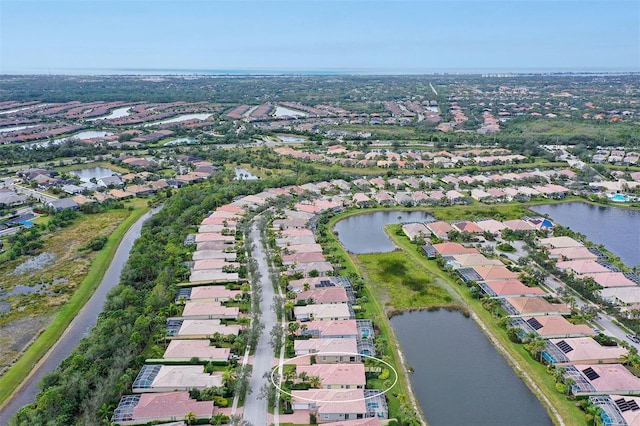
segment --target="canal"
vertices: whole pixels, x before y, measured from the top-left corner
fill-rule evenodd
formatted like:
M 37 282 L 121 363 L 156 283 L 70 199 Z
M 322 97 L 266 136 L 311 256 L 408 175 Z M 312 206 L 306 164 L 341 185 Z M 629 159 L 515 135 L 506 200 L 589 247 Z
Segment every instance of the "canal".
M 574 231 L 584 234 L 589 240 L 597 244 L 601 244 L 615 255 L 619 256 L 626 265 L 632 267 L 640 264 L 640 211 L 618 207 L 600 206 L 578 202 L 566 203 L 534 206 L 529 208 L 540 214 L 548 215 L 554 222 L 570 228 Z
M 427 421 L 432 425 L 493 425 L 553 425 L 543 406 L 481 331 L 475 322 L 459 313 L 442 310 L 433 312 L 427 311 L 413 312 L 394 317 L 390 321 L 408 362 L 415 369 L 410 379 Z M 393 251 L 395 247 L 384 231 L 384 225 L 402 222 L 420 222 L 433 219 L 427 212 L 401 210 L 372 212 L 349 217 L 338 222 L 334 228 L 342 244 L 348 251 L 358 254 Z
M 74 318 L 61 337 L 43 358 L 34 368 L 31 373 L 22 385 L 6 403 L 0 411 L 0 425 L 6 425 L 11 417 L 22 407 L 35 401 L 35 397 L 38 391 L 38 383 L 43 376 L 52 371 L 67 357 L 80 341 L 95 325 L 104 305 L 108 293 L 120 280 L 120 275 L 135 241 L 140 235 L 144 222 L 159 211 L 161 206 L 146 213 L 131 226 L 122 239 L 110 264 L 101 282 L 89 300 Z

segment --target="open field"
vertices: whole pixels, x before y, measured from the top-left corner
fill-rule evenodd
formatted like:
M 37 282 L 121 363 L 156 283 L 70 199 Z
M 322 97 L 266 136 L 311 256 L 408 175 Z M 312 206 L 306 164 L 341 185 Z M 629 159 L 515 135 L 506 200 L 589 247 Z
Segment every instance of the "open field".
M 43 248 L 59 254 L 57 261 L 35 274 L 30 275 L 26 278 L 46 282 L 54 277 L 64 277 L 68 280 L 58 294 L 50 297 L 32 297 L 38 295 L 31 295 L 27 303 L 28 308 L 21 313 L 23 318 L 41 318 L 49 319 L 56 315 L 48 327 L 42 331 L 47 321 L 36 322 L 40 329 L 21 329 L 14 334 L 32 336 L 36 339 L 28 348 L 2 353 L 4 366 L 8 366 L 11 361 L 23 351 L 20 357 L 0 379 L 0 403 L 4 402 L 13 391 L 24 379 L 32 368 L 60 337 L 68 325 L 89 298 L 101 280 L 112 259 L 119 244 L 129 227 L 148 210 L 145 203 L 136 202 L 137 207 L 133 210 L 118 210 L 90 216 L 85 216 L 77 220 L 75 224 L 51 236 Z M 110 237 L 101 251 L 82 255 L 78 250 L 92 238 L 103 234 Z M 32 322 L 26 322 L 27 326 L 34 326 Z
M 376 298 L 383 302 L 386 309 L 396 309 L 401 310 L 415 308 L 447 305 L 452 303 L 453 299 L 446 290 L 435 283 L 432 277 L 423 270 L 414 268 L 404 253 L 398 252 L 357 255 L 364 272 L 364 278 L 371 287 Z

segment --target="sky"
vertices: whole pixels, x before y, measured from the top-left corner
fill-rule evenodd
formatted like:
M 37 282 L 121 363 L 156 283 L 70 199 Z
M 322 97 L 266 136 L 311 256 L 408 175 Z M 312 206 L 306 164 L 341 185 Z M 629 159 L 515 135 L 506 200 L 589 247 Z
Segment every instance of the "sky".
M 241 72 L 321 72 L 383 74 L 526 72 L 640 71 L 640 0 L 506 0 L 502 1 L 422 0 L 290 0 L 286 1 L 204 0 L 82 0 L 68 1 L 46 0 L 0 0 L 0 74 L 65 74 Z

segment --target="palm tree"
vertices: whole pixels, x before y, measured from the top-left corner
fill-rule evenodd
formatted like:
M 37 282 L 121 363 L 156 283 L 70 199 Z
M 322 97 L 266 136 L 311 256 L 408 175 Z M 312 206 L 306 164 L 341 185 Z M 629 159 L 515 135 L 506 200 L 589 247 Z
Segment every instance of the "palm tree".
M 231 389 L 235 383 L 237 381 L 238 377 L 237 371 L 233 367 L 229 367 L 223 372 L 222 376 L 222 380 L 223 384 L 228 388 Z
M 198 419 L 196 414 L 191 411 L 185 415 L 185 420 L 187 424 L 187 425 L 191 425 L 195 423 Z
M 317 389 L 321 388 L 322 383 L 321 382 L 320 378 L 317 376 L 312 376 L 310 377 L 309 378 L 309 383 L 311 388 L 315 388 Z
M 527 350 L 532 354 L 537 361 L 540 361 L 540 357 L 542 352 L 545 348 L 546 344 L 545 340 L 539 337 L 536 337 L 530 341 L 526 346 Z
M 307 373 L 303 371 L 304 372 L 302 372 L 298 374 L 298 378 L 302 383 L 306 383 L 309 379 L 309 377 Z

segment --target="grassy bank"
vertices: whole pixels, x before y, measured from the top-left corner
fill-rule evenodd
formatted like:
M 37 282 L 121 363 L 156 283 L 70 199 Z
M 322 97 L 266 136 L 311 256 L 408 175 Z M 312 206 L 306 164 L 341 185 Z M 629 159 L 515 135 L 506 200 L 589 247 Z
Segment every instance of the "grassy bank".
M 467 287 L 455 283 L 445 272 L 441 271 L 434 260 L 429 260 L 418 252 L 415 245 L 406 238 L 389 233 L 393 241 L 414 264 L 433 276 L 435 281 L 447 286 L 473 311 L 484 332 L 489 334 L 500 351 L 506 353 L 505 357 L 514 367 L 515 372 L 522 378 L 532 391 L 546 407 L 554 423 L 559 424 L 552 414 L 552 410 L 557 412 L 563 423 L 569 425 L 579 425 L 586 424 L 585 416 L 583 412 L 575 406 L 575 401 L 571 401 L 555 390 L 555 381 L 552 375 L 548 374 L 547 368 L 533 358 L 523 345 L 515 344 L 509 340 L 505 329 L 498 324 L 498 320 L 491 315 L 482 305 L 480 301 L 472 297 Z M 550 409 L 549 405 L 553 406 L 553 410 Z
M 0 378 L 0 405 L 4 403 L 26 378 L 38 362 L 57 341 L 64 332 L 74 317 L 89 299 L 101 281 L 114 256 L 118 246 L 127 231 L 142 215 L 148 211 L 148 207 L 139 204 L 116 229 L 110 236 L 105 246 L 97 255 L 91 264 L 89 271 L 65 306 L 57 315 L 53 321 L 45 331 L 37 337 L 16 363 Z

